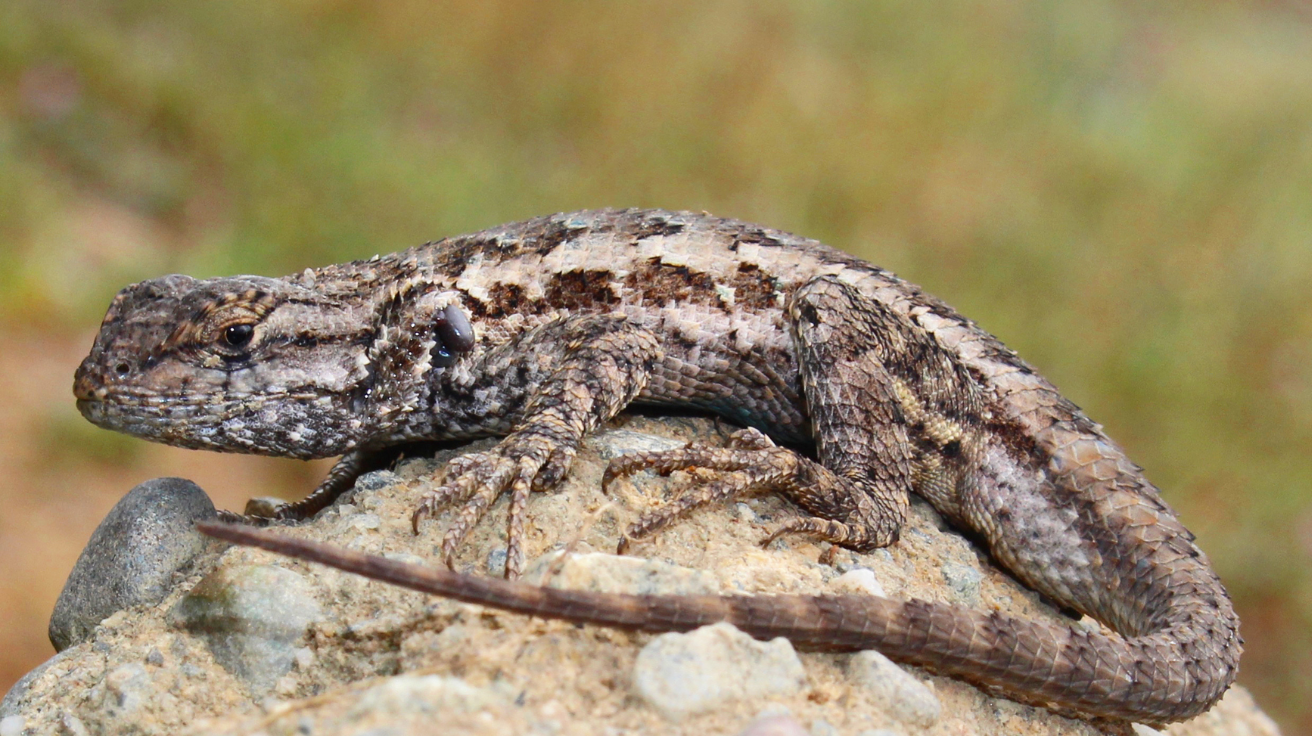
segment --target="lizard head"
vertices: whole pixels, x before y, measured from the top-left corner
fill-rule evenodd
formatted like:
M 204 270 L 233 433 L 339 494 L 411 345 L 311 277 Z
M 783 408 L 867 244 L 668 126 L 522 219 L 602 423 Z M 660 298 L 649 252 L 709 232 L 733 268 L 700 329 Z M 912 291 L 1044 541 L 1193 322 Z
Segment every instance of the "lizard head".
M 351 401 L 368 392 L 367 347 L 374 329 L 359 309 L 289 280 L 249 276 L 202 280 L 175 274 L 123 288 L 111 304 L 92 349 L 75 374 L 74 392 L 80 412 L 94 424 L 160 442 L 186 447 L 309 458 L 342 454 L 368 434 L 359 411 L 351 411 Z

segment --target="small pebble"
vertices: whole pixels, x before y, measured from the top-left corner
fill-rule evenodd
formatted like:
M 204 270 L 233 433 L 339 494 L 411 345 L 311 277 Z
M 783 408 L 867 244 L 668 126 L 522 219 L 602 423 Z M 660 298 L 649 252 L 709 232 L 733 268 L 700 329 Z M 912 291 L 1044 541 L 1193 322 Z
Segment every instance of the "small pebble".
M 756 513 L 751 507 L 744 503 L 739 502 L 734 505 L 735 513 L 740 520 L 747 523 L 753 523 L 757 521 L 758 517 Z
M 267 518 L 273 518 L 277 513 L 279 508 L 286 504 L 286 500 L 276 497 L 254 497 L 247 500 L 243 510 L 245 515 Z
M 153 685 L 150 675 L 143 665 L 134 662 L 115 667 L 106 674 L 103 682 L 92 690 L 93 696 L 98 695 L 102 707 L 116 719 L 129 719 L 135 716 L 143 704 L 151 697 Z
M 434 716 L 446 712 L 472 713 L 480 710 L 505 708 L 509 703 L 504 694 L 491 687 L 476 687 L 459 678 L 439 675 L 396 675 L 382 680 L 375 685 L 360 692 L 346 714 L 348 720 L 365 718 L 377 713 L 385 713 L 394 718 L 416 715 Z
M 65 713 L 60 716 L 60 725 L 65 732 L 60 736 L 90 736 L 89 731 L 82 721 L 71 714 Z
M 22 736 L 26 726 L 25 717 L 18 715 L 11 715 L 0 719 L 0 736 Z
M 394 483 L 398 482 L 399 478 L 394 472 L 387 470 L 377 470 L 362 475 L 357 478 L 355 484 L 356 490 L 373 491 L 386 487 Z
M 638 452 L 650 452 L 677 449 L 685 446 L 684 442 L 646 433 L 629 430 L 611 430 L 597 433 L 587 438 L 585 442 L 594 448 L 601 457 L 608 460 L 627 454 Z
M 980 586 L 982 579 L 982 575 L 977 569 L 956 563 L 945 563 L 941 569 L 944 579 L 956 594 L 957 601 L 963 604 L 973 606 L 979 602 Z
M 833 586 L 840 591 L 881 597 L 885 597 L 885 592 L 873 571 L 867 568 L 856 568 L 842 574 L 833 581 Z
M 810 736 L 839 736 L 839 732 L 833 725 L 822 719 L 816 719 L 811 722 Z
M 929 688 L 895 663 L 876 651 L 869 650 L 856 653 L 849 662 L 848 673 L 850 679 L 873 697 L 890 716 L 904 723 L 924 728 L 932 726 L 940 716 L 941 706 L 937 697 Z
M 645 646 L 637 657 L 632 682 L 639 696 L 670 720 L 678 720 L 690 715 L 711 711 L 728 702 L 762 697 L 795 695 L 805 687 L 806 675 L 799 658 L 787 640 L 777 639 L 767 643 L 756 641 L 730 624 L 722 622 L 684 634 L 669 633 L 658 636 Z
M 377 514 L 369 513 L 362 513 L 351 517 L 348 524 L 351 528 L 362 530 L 377 530 L 381 525 L 381 519 Z
M 781 714 L 759 717 L 739 732 L 738 736 L 812 736 L 802 725 L 789 715 Z M 831 736 L 832 733 L 824 736 Z
M 569 554 L 561 563 L 560 556 L 565 553 L 557 551 L 540 556 L 530 564 L 525 575 L 525 580 L 539 585 L 550 571 L 551 575 L 545 582 L 548 586 L 577 590 L 648 595 L 692 595 L 716 593 L 720 591 L 718 578 L 709 571 L 685 567 L 654 559 L 602 553 L 589 553 Z M 489 570 L 498 569 L 489 564 Z

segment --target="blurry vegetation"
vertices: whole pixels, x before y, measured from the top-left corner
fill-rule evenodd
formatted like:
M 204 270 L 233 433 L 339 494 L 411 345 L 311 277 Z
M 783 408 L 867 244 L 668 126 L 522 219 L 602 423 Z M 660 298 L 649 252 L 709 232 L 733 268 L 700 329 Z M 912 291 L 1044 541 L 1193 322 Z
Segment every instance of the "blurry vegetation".
M 1087 0 L 828 2 L 273 2 L 8 0 L 0 5 L 0 329 L 85 337 L 119 286 L 166 272 L 275 274 L 394 249 L 527 216 L 585 207 L 635 205 L 703 209 L 813 236 L 860 254 L 926 286 L 1018 348 L 1130 449 L 1202 539 L 1240 606 L 1250 647 L 1241 678 L 1292 731 L 1312 731 L 1312 201 L 1312 20 L 1295 3 L 1152 4 Z

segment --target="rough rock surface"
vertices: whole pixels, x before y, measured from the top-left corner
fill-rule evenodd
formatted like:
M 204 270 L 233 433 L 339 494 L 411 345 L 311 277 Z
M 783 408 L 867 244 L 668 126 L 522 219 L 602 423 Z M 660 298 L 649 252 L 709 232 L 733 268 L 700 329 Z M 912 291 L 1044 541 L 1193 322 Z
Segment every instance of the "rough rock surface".
M 198 558 L 194 571 L 157 604 L 141 604 L 108 617 L 83 641 L 32 673 L 0 706 L 0 736 L 43 733 L 396 735 L 430 733 L 439 724 L 444 734 L 808 734 L 816 736 L 951 734 L 1097 734 L 1095 726 L 989 696 L 964 683 L 863 655 L 794 654 L 801 668 L 790 687 L 763 693 L 726 680 L 712 683 L 735 694 L 675 720 L 643 698 L 639 661 L 661 637 L 535 619 L 438 599 L 250 549 L 236 548 Z M 794 537 L 760 548 L 769 529 L 796 511 L 771 495 L 702 509 L 650 541 L 634 544 L 631 559 L 611 556 L 622 529 L 644 511 L 673 497 L 687 479 L 643 474 L 614 482 L 609 497 L 599 489 L 606 458 L 640 447 L 721 437 L 714 422 L 705 419 L 627 417 L 587 441 L 560 491 L 531 498 L 526 526 L 530 579 L 550 585 L 641 592 L 807 593 L 885 591 L 888 596 L 951 601 L 1030 617 L 1066 620 L 988 561 L 919 501 L 897 546 L 869 554 L 839 553 L 833 566 L 818 563 L 822 547 Z M 442 524 L 426 524 L 417 538 L 410 530 L 410 511 L 436 469 L 458 452 L 490 446 L 490 440 L 364 476 L 351 499 L 284 533 L 310 536 L 357 549 L 413 561 L 438 558 Z M 1278 733 L 1238 686 L 1211 713 L 1165 731 L 1173 736 Z M 505 500 L 476 528 L 457 564 L 466 572 L 488 574 L 504 565 Z M 224 630 L 275 639 L 277 655 L 258 678 L 245 669 L 268 648 L 215 645 Z M 908 711 L 900 693 L 915 692 L 921 709 Z M 295 621 L 279 627 L 290 597 Z M 742 679 L 732 668 L 720 677 Z

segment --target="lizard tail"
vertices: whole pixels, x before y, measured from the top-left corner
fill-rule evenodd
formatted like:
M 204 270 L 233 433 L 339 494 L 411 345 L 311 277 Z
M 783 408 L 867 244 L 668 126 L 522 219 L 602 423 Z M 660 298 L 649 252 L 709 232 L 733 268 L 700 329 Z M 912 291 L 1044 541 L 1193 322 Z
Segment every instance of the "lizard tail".
M 416 565 L 246 526 L 198 522 L 199 531 L 223 540 L 323 564 L 415 590 L 528 615 L 649 632 L 685 631 L 725 620 L 760 640 L 783 636 L 803 649 L 830 651 L 877 650 L 891 658 L 964 679 L 1011 698 L 1080 717 L 1128 720 L 1154 725 L 1185 719 L 1204 711 L 1222 696 L 1236 676 L 1240 644 L 1237 635 L 1205 630 L 1200 616 L 1182 613 L 1175 622 L 1145 635 L 1129 637 L 912 599 L 904 601 L 864 596 L 650 596 L 558 589 L 487 577 L 462 575 L 443 568 Z

